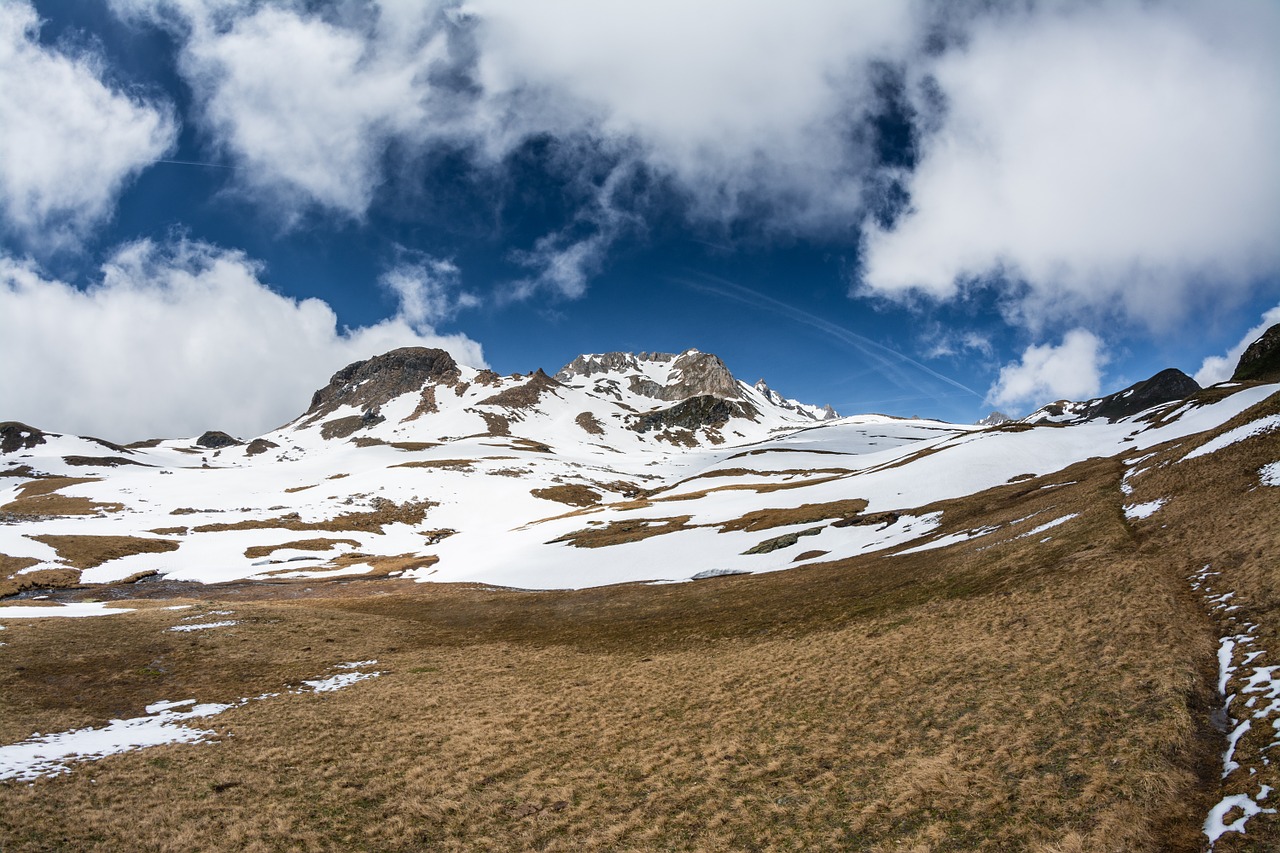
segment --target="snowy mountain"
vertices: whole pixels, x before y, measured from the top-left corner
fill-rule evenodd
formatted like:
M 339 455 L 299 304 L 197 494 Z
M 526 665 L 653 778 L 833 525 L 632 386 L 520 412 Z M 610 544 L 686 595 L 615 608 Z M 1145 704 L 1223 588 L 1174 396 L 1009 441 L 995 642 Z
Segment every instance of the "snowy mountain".
M 109 583 L 145 577 L 214 582 L 246 578 L 272 580 L 393 575 L 433 581 L 475 581 L 524 588 L 568 588 L 636 581 L 677 581 L 718 573 L 761 572 L 903 547 L 934 547 L 946 514 L 927 507 L 1023 478 L 1043 476 L 1093 456 L 1132 453 L 1214 429 L 1274 393 L 1271 385 L 1241 385 L 1201 402 L 1166 402 L 1114 421 L 1095 416 L 1132 397 L 1149 404 L 1148 383 L 1086 404 L 1056 404 L 1019 423 L 985 427 L 871 415 L 836 418 L 832 412 L 786 399 L 765 385 L 738 382 L 716 356 L 697 352 L 583 355 L 551 377 L 541 371 L 507 376 L 462 366 L 441 350 L 403 349 L 345 367 L 333 376 L 298 419 L 246 443 L 214 431 L 195 439 L 145 441 L 125 446 L 7 423 L 3 428 L 0 548 L 9 590 L 52 583 Z

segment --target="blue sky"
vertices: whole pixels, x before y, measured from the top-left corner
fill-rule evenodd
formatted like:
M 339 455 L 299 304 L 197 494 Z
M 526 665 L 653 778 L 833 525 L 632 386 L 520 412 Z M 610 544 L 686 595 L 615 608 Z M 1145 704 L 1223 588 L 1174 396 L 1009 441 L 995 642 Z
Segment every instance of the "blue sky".
M 588 0 L 318 3 L 235 0 L 12 1 L 0 10 L 0 419 L 124 440 L 218 428 L 254 435 L 293 417 L 338 366 L 400 345 L 433 345 L 504 373 L 557 368 L 583 351 L 715 351 L 739 377 L 848 414 L 868 411 L 972 421 L 996 407 L 1017 415 L 1058 397 L 1089 398 L 1175 365 L 1207 382 L 1222 379 L 1255 330 L 1280 318 L 1280 57 L 1280 6 L 1272 2 L 1052 3 L 801 2 L 595 3 Z

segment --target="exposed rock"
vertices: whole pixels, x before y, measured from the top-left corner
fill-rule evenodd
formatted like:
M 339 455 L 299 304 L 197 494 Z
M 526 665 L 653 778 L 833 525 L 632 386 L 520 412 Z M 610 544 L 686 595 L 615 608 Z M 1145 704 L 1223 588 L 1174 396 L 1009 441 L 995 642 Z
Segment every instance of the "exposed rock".
M 530 408 L 536 405 L 543 394 L 554 393 L 554 389 L 561 387 L 561 383 L 550 377 L 538 368 L 523 385 L 511 387 L 480 401 L 480 404 L 494 405 L 512 409 Z
M 781 536 L 766 540 L 742 553 L 745 555 L 754 555 L 767 554 L 796 544 L 800 537 L 814 536 L 820 534 L 824 528 L 816 527 L 797 532 L 785 534 Z
M 196 440 L 196 444 L 200 446 L 212 449 L 217 449 L 240 445 L 242 442 L 230 435 L 221 431 L 212 430 L 207 431 Z
M 45 442 L 45 435 L 42 431 L 19 422 L 2 422 L 0 426 L 0 452 L 11 453 L 21 449 L 31 449 Z
M 575 423 L 586 432 L 592 435 L 605 435 L 605 430 L 603 425 L 595 416 L 591 411 L 585 411 L 578 414 L 575 419 Z
M 627 375 L 628 388 L 633 393 L 663 401 L 681 401 L 697 396 L 712 396 L 724 398 L 740 398 L 742 394 L 737 381 L 719 358 L 714 355 L 692 349 L 680 354 L 643 352 L 636 354 L 616 352 L 578 356 L 556 374 L 556 379 L 565 384 L 576 378 L 608 373 Z M 644 374 L 644 363 L 667 365 L 667 380 L 664 384 Z
M 975 425 L 980 426 L 997 426 L 1011 421 L 1011 418 L 1001 412 L 993 410 L 990 414 L 977 421 Z
M 1236 381 L 1280 382 L 1280 324 L 1276 324 L 1267 329 L 1262 336 L 1249 345 L 1241 357 L 1232 378 Z
M 249 443 L 246 449 L 246 456 L 254 456 L 279 447 L 275 442 L 262 438 L 256 438 Z
M 146 467 L 152 467 L 140 462 L 122 457 L 110 456 L 103 456 L 99 457 L 78 455 L 69 455 L 62 458 L 67 465 L 77 466 L 100 467 L 116 467 L 122 465 L 132 465 Z
M 420 391 L 427 384 L 454 384 L 461 374 L 453 357 L 440 348 L 404 347 L 367 360 L 352 363 L 335 373 L 326 387 L 314 392 L 310 408 L 303 415 L 312 415 L 309 423 L 346 405 L 371 410 L 405 393 Z
M 1200 390 L 1199 384 L 1192 378 L 1176 368 L 1168 368 L 1148 379 L 1134 384 L 1123 390 L 1090 402 L 1083 415 L 1087 419 L 1106 417 L 1113 421 L 1145 410 L 1161 403 L 1185 399 Z
M 669 428 L 680 428 L 695 430 L 704 427 L 720 427 L 734 417 L 755 418 L 760 414 L 755 407 L 744 401 L 731 401 L 708 395 L 699 395 L 683 401 L 669 408 L 635 416 L 630 428 L 641 433 Z

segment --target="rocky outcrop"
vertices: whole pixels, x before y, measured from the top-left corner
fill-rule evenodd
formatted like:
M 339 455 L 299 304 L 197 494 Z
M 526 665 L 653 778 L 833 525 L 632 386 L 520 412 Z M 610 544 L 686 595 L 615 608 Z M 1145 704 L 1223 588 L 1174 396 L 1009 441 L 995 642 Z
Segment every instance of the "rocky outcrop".
M 1272 326 L 1248 347 L 1242 355 L 1232 377 L 1234 381 L 1280 382 L 1280 323 Z
M 555 378 L 562 383 L 603 374 L 621 374 L 627 378 L 628 388 L 632 393 L 662 401 L 682 401 L 698 396 L 711 396 L 728 399 L 742 398 L 742 393 L 736 380 L 721 360 L 714 355 L 692 349 L 680 354 L 643 352 L 636 354 L 617 352 L 579 356 L 559 371 Z M 645 363 L 666 366 L 666 381 L 661 383 L 648 374 Z
M 706 427 L 720 427 L 736 416 L 753 419 L 760 414 L 755 407 L 744 401 L 725 400 L 711 395 L 700 395 L 683 401 L 669 408 L 635 416 L 630 428 L 641 433 L 669 428 L 679 428 L 694 430 Z
M 218 449 L 240 445 L 242 442 L 230 435 L 222 431 L 210 430 L 201 435 L 196 441 L 197 445 L 211 449 Z
M 978 420 L 975 425 L 980 426 L 997 426 L 1009 422 L 1011 418 L 999 411 L 993 410 L 990 414 Z
M 2 422 L 0 426 L 0 452 L 10 453 L 23 449 L 31 449 L 45 442 L 45 434 L 38 429 L 19 422 Z
M 454 384 L 460 376 L 458 365 L 448 353 L 441 349 L 406 346 L 367 360 L 352 363 L 335 373 L 326 387 L 315 392 L 309 409 L 304 414 L 310 423 L 344 406 L 351 406 L 370 411 L 403 394 L 420 391 L 427 384 Z
M 554 393 L 555 388 L 561 388 L 561 383 L 550 377 L 543 370 L 537 369 L 524 384 L 508 388 L 480 401 L 481 404 L 493 405 L 511 409 L 534 408 L 543 394 Z

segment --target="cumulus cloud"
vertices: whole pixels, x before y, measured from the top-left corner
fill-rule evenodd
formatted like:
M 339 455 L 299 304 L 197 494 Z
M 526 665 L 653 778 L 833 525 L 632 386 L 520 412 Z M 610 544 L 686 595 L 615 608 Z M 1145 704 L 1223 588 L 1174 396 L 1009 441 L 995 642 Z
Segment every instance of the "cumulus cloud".
M 997 406 L 1019 409 L 1060 399 L 1081 400 L 1091 398 L 1098 394 L 1101 382 L 1101 369 L 1108 359 L 1101 341 L 1092 332 L 1077 328 L 1066 333 L 1060 345 L 1032 345 L 1025 350 L 1019 362 L 1005 365 L 988 394 L 988 401 Z
M 414 329 L 430 330 L 437 324 L 450 320 L 461 310 L 480 306 L 480 298 L 461 289 L 461 271 L 452 261 L 404 251 L 404 257 L 380 277 L 379 283 L 397 297 L 400 307 L 399 316 Z
M 1230 379 L 1245 350 L 1272 326 L 1280 323 L 1280 304 L 1264 313 L 1260 323 L 1245 334 L 1238 343 L 1221 356 L 1210 356 L 1205 358 L 1200 368 L 1193 377 L 1201 386 L 1207 386 Z
M 1113 312 L 1156 329 L 1184 317 L 1202 300 L 1227 301 L 1248 291 L 1258 277 L 1280 269 L 1280 133 L 1280 6 L 1241 2 L 1219 5 L 1125 3 L 1031 6 L 1028 12 L 970 22 L 967 43 L 918 70 L 932 77 L 919 104 L 938 128 L 923 140 L 919 166 L 907 179 L 911 208 L 892 228 L 869 223 L 865 230 L 864 284 L 875 292 L 895 296 L 920 292 L 939 299 L 954 298 L 975 281 L 1000 276 L 1021 286 L 1014 317 L 1033 328 L 1046 317 Z
M 85 290 L 44 276 L 32 262 L 0 255 L 0 339 L 5 341 L 5 370 L 0 372 L 0 398 L 6 402 L 4 416 L 56 431 L 105 433 L 105 437 L 125 441 L 160 435 L 193 435 L 214 427 L 244 436 L 260 434 L 291 419 L 305 409 L 311 393 L 341 366 L 403 345 L 436 346 L 450 351 L 461 363 L 483 366 L 481 346 L 463 335 L 436 335 L 425 323 L 427 313 L 420 303 L 406 302 L 406 313 L 367 327 L 339 329 L 334 311 L 319 299 L 292 300 L 275 292 L 262 280 L 263 269 L 241 253 L 187 240 L 164 247 L 144 240 L 122 246 L 102 268 L 99 280 Z
M 74 247 L 75 240 L 110 217 L 123 186 L 173 146 L 178 128 L 168 106 L 145 100 L 106 84 L 101 60 L 88 52 L 72 55 L 38 43 L 40 21 L 30 3 L 21 0 L 0 4 L 0 116 L 0 213 L 8 230 L 29 247 L 43 251 Z

